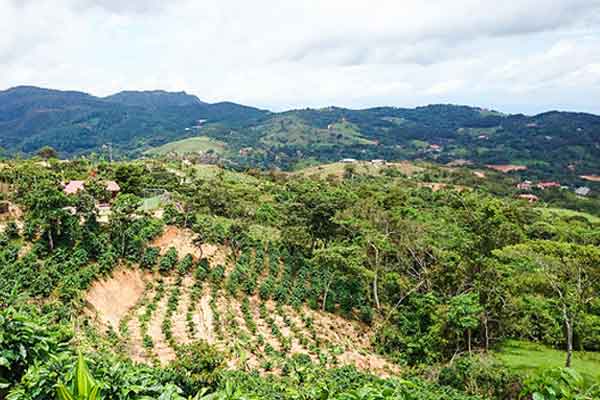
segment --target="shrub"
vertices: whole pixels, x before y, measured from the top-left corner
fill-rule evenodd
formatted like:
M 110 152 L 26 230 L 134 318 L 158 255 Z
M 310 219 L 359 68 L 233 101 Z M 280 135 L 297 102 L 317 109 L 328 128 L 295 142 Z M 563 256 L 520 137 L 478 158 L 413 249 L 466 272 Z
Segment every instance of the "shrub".
M 19 230 L 17 224 L 13 221 L 9 221 L 6 226 L 4 232 L 6 236 L 10 239 L 15 239 L 19 237 Z
M 176 350 L 176 354 L 177 358 L 172 362 L 168 369 L 173 373 L 175 379 L 174 383 L 188 393 L 194 393 L 200 388 L 208 386 L 216 386 L 218 383 L 225 364 L 225 358 L 215 347 L 210 345 L 204 341 L 200 340 L 189 344 L 179 346 Z
M 492 398 L 505 399 L 517 399 L 521 385 L 518 376 L 511 373 L 508 369 L 489 358 L 478 356 L 472 356 L 466 355 L 456 359 L 452 364 L 447 366 L 442 369 L 438 378 L 438 384 L 449 386 L 471 394 Z
M 152 269 L 156 264 L 158 260 L 159 256 L 159 249 L 155 247 L 147 247 L 144 252 L 144 253 L 140 262 L 140 266 L 143 268 L 148 269 Z
M 179 274 L 184 275 L 190 271 L 192 269 L 193 265 L 193 258 L 191 254 L 186 254 L 182 259 L 177 266 L 177 270 Z
M 170 247 L 165 253 L 160 260 L 159 265 L 159 270 L 162 272 L 168 272 L 172 270 L 176 264 L 178 260 L 177 250 L 173 247 Z

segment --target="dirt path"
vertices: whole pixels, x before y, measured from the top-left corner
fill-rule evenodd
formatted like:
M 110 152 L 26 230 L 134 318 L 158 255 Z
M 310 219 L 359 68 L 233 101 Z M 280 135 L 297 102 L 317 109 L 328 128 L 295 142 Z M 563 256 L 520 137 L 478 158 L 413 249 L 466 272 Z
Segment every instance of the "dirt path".
M 172 316 L 172 334 L 178 344 L 189 344 L 191 341 L 187 333 L 187 312 L 190 301 L 191 287 L 194 283 L 192 276 L 186 276 L 183 280 L 181 288 L 181 294 L 177 309 Z
M 165 364 L 174 359 L 175 359 L 175 353 L 168 343 L 162 332 L 162 323 L 167 310 L 167 304 L 170 291 L 172 287 L 172 280 L 165 280 L 165 294 L 161 299 L 157 305 L 156 310 L 153 314 L 148 326 L 148 335 L 152 337 L 154 343 L 153 352 L 157 357 L 161 364 Z
M 128 344 L 129 354 L 135 362 L 142 362 L 146 361 L 146 351 L 143 345 L 143 339 L 142 334 L 139 323 L 139 318 L 145 311 L 145 307 L 140 307 L 134 314 L 130 320 L 127 325 L 128 327 L 129 337 Z M 149 298 L 153 297 L 155 292 L 151 291 L 148 294 Z

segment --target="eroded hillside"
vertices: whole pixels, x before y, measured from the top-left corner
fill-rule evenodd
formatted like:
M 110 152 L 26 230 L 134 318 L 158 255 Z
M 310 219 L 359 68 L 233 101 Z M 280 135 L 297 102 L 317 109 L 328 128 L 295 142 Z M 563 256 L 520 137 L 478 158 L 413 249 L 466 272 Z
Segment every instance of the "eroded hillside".
M 363 370 L 383 375 L 397 371 L 397 367 L 374 352 L 371 345 L 371 333 L 368 325 L 333 314 L 311 308 L 304 304 L 292 306 L 266 296 L 262 288 L 268 280 L 284 274 L 285 265 L 281 259 L 269 257 L 269 253 L 258 250 L 242 256 L 247 257 L 252 271 L 244 271 L 256 279 L 251 285 L 254 290 L 249 290 L 249 280 L 239 280 L 239 290 L 232 290 L 232 276 L 240 271 L 229 248 L 209 245 L 194 246 L 191 232 L 168 226 L 163 235 L 153 242 L 163 254 L 173 245 L 180 255 L 191 254 L 195 266 L 189 272 L 165 274 L 145 271 L 137 267 L 117 270 L 107 279 L 96 281 L 88 292 L 86 298 L 89 313 L 102 332 L 114 332 L 128 355 L 138 362 L 149 363 L 157 361 L 163 364 L 175 359 L 177 346 L 201 339 L 215 346 L 226 354 L 230 368 L 256 369 L 277 372 L 281 361 L 295 354 L 305 354 L 315 362 L 328 366 L 353 365 Z

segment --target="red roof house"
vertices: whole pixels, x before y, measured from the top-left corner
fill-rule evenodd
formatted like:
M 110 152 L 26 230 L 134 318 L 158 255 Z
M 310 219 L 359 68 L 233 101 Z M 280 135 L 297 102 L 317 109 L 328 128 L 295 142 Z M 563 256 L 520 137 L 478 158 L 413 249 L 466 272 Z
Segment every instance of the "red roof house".
M 543 190 L 544 189 L 554 187 L 560 187 L 560 183 L 559 182 L 551 181 L 549 182 L 541 182 L 537 184 L 537 186 L 538 188 Z
M 69 194 L 75 194 L 80 191 L 85 189 L 84 188 L 84 181 L 78 180 L 73 180 L 66 184 L 63 189 L 64 193 Z

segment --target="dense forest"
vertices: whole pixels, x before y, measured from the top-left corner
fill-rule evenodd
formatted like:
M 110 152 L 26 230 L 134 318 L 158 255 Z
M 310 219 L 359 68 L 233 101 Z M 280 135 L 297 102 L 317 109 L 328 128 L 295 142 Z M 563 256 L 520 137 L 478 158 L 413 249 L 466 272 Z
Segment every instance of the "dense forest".
M 600 116 L 581 113 L 549 112 L 533 116 L 510 115 L 475 107 L 448 105 L 432 105 L 411 109 L 407 108 L 385 107 L 355 110 L 334 107 L 298 110 L 275 113 L 231 103 L 207 104 L 192 95 L 159 91 L 139 92 L 124 92 L 101 98 L 78 92 L 67 92 L 29 87 L 19 87 L 0 92 L 0 144 L 8 154 L 32 155 L 45 145 L 53 146 L 63 158 L 86 154 L 94 158 L 109 159 L 108 144 L 115 158 L 135 158 L 165 143 L 196 137 L 218 141 L 219 147 L 186 148 L 184 152 L 196 154 L 210 152 L 219 154 L 212 161 L 243 169 L 248 167 L 289 170 L 320 163 L 337 161 L 344 158 L 399 160 L 428 160 L 440 163 L 467 162 L 479 165 L 520 165 L 528 168 L 518 173 L 526 180 L 557 180 L 574 188 L 586 184 L 579 176 L 587 175 L 597 176 L 600 169 Z
M 514 197 L 513 184 L 502 174 L 492 175 L 481 185 L 468 168 L 444 168 L 431 164 L 389 164 L 367 172 L 351 163 L 334 172 L 235 171 L 221 167 L 159 160 L 108 162 L 86 159 L 60 161 L 50 157 L 49 161 L 5 159 L 0 167 L 0 397 L 10 399 L 333 399 L 340 400 L 419 399 L 597 399 L 600 395 L 600 228 L 597 199 L 569 197 L 554 188 L 535 204 Z M 330 110 L 360 127 L 365 140 L 373 140 L 358 116 L 380 113 L 418 121 L 423 110 L 381 110 L 351 116 L 343 110 Z M 439 124 L 451 124 L 450 129 L 471 124 L 474 110 L 463 108 L 454 122 L 440 113 Z M 331 118 L 315 121 L 328 113 L 304 110 L 300 115 L 326 130 Z M 594 127 L 594 116 L 581 116 L 574 126 Z M 483 118 L 491 128 L 506 117 L 494 113 Z M 538 125 L 552 124 L 557 115 L 538 116 Z M 68 191 L 72 181 L 82 182 L 76 190 Z

